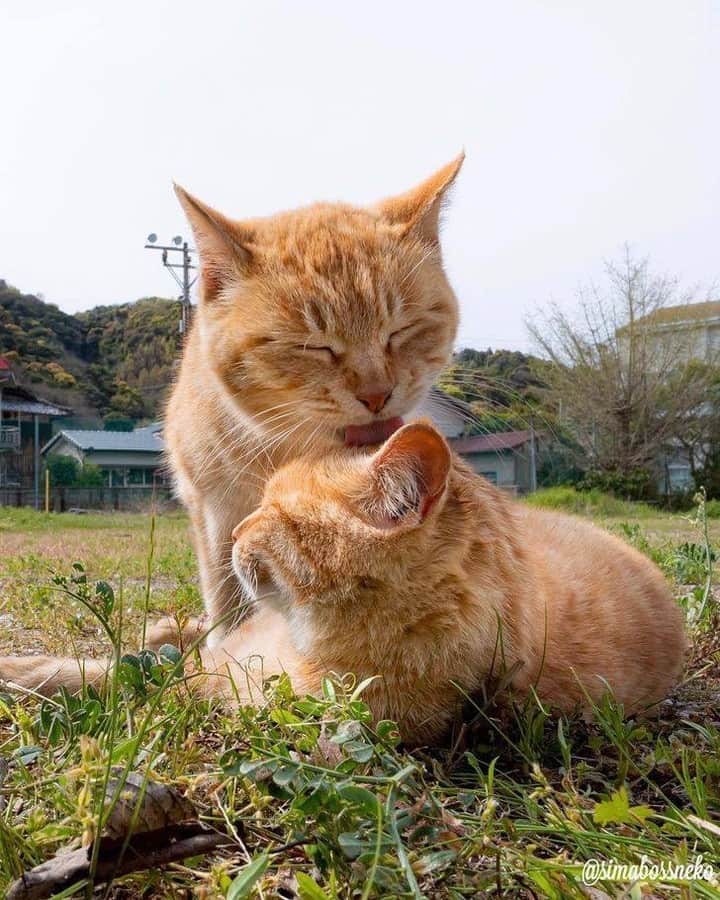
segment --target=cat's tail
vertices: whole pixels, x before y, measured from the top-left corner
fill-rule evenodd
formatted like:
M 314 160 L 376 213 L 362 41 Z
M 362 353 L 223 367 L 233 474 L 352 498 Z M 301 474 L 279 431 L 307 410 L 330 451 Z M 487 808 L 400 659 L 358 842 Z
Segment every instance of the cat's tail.
M 62 687 L 73 693 L 78 693 L 88 683 L 100 691 L 111 669 L 112 661 L 84 658 L 67 658 L 47 656 L 0 656 L 0 691 L 5 689 L 13 693 L 46 696 L 52 696 Z M 184 649 L 185 645 L 199 640 L 203 635 L 204 620 L 195 618 L 179 623 L 174 619 L 168 617 L 160 620 L 149 629 L 146 646 L 156 651 L 161 645 L 169 643 Z
M 63 687 L 73 694 L 79 692 L 83 686 L 89 684 L 100 689 L 111 666 L 110 661 L 104 660 L 42 656 L 9 656 L 0 658 L 0 690 L 4 688 L 14 693 L 51 696 Z

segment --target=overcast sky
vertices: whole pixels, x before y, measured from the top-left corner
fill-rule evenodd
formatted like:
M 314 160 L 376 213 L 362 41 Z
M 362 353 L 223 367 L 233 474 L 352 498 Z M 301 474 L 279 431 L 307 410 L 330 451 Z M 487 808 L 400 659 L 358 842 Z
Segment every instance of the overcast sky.
M 716 0 L 615 0 L 475 2 L 264 2 L 237 0 L 85 2 L 4 0 L 0 6 L 0 123 L 0 275 L 26 292 L 39 292 L 68 311 L 176 291 L 157 255 L 141 249 L 148 231 L 166 238 L 187 231 L 171 189 L 172 178 L 232 216 L 256 216 L 322 199 L 369 202 L 412 185 L 465 147 L 468 157 L 446 220 L 444 239 L 447 265 L 462 306 L 461 344 L 527 349 L 524 316 L 551 298 L 569 303 L 577 283 L 598 275 L 603 257 L 614 256 L 626 240 L 661 269 L 704 284 L 720 278 L 720 2 Z

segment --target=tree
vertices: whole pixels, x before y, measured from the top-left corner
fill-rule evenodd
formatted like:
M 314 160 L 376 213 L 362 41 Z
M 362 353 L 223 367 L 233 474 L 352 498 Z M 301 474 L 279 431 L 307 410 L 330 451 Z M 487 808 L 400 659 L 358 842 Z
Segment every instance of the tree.
M 126 382 L 119 380 L 116 383 L 116 390 L 109 402 L 112 411 L 121 413 L 132 419 L 142 418 L 145 414 L 145 406 L 142 394 L 137 388 L 130 387 Z
M 120 412 L 111 411 L 103 418 L 103 428 L 107 431 L 130 432 L 134 430 L 134 425 L 133 420 L 129 418 Z
M 50 481 L 52 486 L 70 486 L 76 483 L 80 470 L 80 465 L 75 458 L 67 455 L 54 453 L 56 454 L 48 454 L 45 461 L 46 466 L 50 474 Z
M 708 392 L 716 376 L 714 361 L 699 361 L 695 357 L 692 331 L 672 327 L 673 316 L 662 311 L 689 303 L 693 297 L 680 291 L 677 279 L 650 273 L 647 259 L 635 259 L 627 246 L 622 261 L 605 263 L 606 285 L 601 289 L 594 285 L 579 290 L 579 315 L 577 319 L 554 304 L 538 319 L 527 324 L 532 337 L 554 365 L 543 373 L 548 384 L 548 398 L 591 468 L 627 475 L 637 468 L 651 468 L 659 451 L 679 442 L 691 425 L 696 429 L 708 420 Z

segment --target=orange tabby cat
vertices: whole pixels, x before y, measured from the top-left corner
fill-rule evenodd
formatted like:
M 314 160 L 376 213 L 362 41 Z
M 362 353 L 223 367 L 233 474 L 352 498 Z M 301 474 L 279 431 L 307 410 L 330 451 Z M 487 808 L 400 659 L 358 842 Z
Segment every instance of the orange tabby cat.
M 233 222 L 178 188 L 178 193 L 194 232 L 200 258 L 200 302 L 167 410 L 164 434 L 179 496 L 189 510 L 195 534 L 202 592 L 210 624 L 222 623 L 211 632 L 210 643 L 218 642 L 239 608 L 230 562 L 232 527 L 258 505 L 266 479 L 278 465 L 298 455 L 343 446 L 379 443 L 401 424 L 401 418 L 418 406 L 449 357 L 457 326 L 457 303 L 443 270 L 438 235 L 441 204 L 463 161 L 461 156 L 412 191 L 365 209 L 339 204 L 321 204 L 263 219 Z
M 287 670 L 297 692 L 318 692 L 324 674 L 353 672 L 360 678 L 378 676 L 363 694 L 376 719 L 395 719 L 407 744 L 425 743 L 441 737 L 455 715 L 460 687 L 471 694 L 493 673 L 506 672 L 512 692 L 522 698 L 535 688 L 540 697 L 565 711 L 598 700 L 609 687 L 629 712 L 663 699 L 681 672 L 685 642 L 681 615 L 659 570 L 645 557 L 615 537 L 579 519 L 529 508 L 508 498 L 451 454 L 445 440 L 430 425 L 419 423 L 400 428 L 374 455 L 335 453 L 320 461 L 297 460 L 284 467 L 268 482 L 261 506 L 234 529 L 233 564 L 246 599 L 256 602 L 258 611 L 218 646 L 203 650 L 204 692 L 255 702 L 262 701 L 262 678 Z M 0 676 L 28 686 L 52 690 L 60 681 L 77 689 L 80 679 L 77 661 L 0 659 Z M 87 676 L 97 680 L 106 669 L 103 663 L 87 662 Z

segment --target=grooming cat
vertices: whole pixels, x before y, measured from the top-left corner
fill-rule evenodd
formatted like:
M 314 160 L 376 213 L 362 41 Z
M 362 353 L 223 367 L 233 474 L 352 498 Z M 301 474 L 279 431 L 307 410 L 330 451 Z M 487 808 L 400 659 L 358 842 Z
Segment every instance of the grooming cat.
M 462 164 L 462 155 L 411 191 L 366 209 L 340 204 L 321 204 L 263 219 L 233 222 L 177 187 L 178 194 L 194 232 L 200 260 L 199 304 L 166 414 L 164 434 L 177 489 L 191 516 L 207 617 L 211 644 L 219 642 L 239 609 L 237 587 L 230 565 L 232 527 L 258 506 L 267 477 L 282 463 L 300 454 L 323 453 L 334 447 L 377 443 L 389 435 L 421 401 L 450 356 L 457 325 L 457 302 L 443 271 L 438 234 L 441 205 Z
M 353 672 L 358 678 L 377 676 L 363 694 L 376 719 L 398 720 L 403 738 L 410 745 L 435 741 L 446 731 L 456 711 L 460 691 L 475 692 L 492 673 L 506 672 L 511 692 L 522 698 L 534 688 L 540 698 L 563 710 L 587 706 L 610 688 L 629 713 L 664 698 L 681 672 L 685 643 L 681 614 L 661 573 L 649 560 L 617 538 L 577 518 L 532 509 L 510 499 L 452 455 L 442 435 L 425 423 L 401 427 L 375 454 L 337 452 L 319 461 L 297 460 L 282 468 L 267 484 L 261 506 L 234 529 L 233 565 L 246 598 L 257 605 L 257 612 L 214 648 L 202 649 L 204 674 L 199 690 L 251 702 L 262 702 L 262 678 L 287 670 L 298 693 L 318 692 L 324 674 Z M 0 677 L 17 682 L 49 692 L 61 682 L 76 689 L 80 683 L 78 661 L 0 659 Z M 102 678 L 106 665 L 87 661 L 87 678 Z

